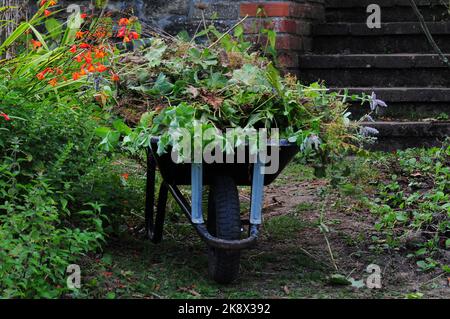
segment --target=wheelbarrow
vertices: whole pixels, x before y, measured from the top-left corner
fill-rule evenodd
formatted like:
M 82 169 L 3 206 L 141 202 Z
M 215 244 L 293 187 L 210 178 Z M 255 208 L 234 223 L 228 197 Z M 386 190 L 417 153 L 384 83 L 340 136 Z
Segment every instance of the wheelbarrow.
M 299 151 L 298 146 L 283 140 L 275 146 L 269 146 L 272 153 L 275 149 L 279 155 L 279 167 L 274 174 L 264 174 L 264 165 L 259 156 L 252 163 L 249 159 L 244 163 L 175 163 L 172 159 L 170 152 L 162 155 L 157 155 L 158 138 L 152 138 L 147 154 L 147 176 L 145 218 L 146 232 L 150 240 L 156 244 L 162 241 L 168 193 L 170 192 L 203 241 L 208 245 L 208 265 L 209 275 L 212 279 L 221 284 L 231 283 L 239 276 L 241 250 L 253 248 L 257 241 L 262 220 L 263 200 L 264 185 L 271 184 Z M 250 218 L 245 220 L 241 218 L 240 203 L 239 195 L 237 186 L 251 186 L 251 197 Z M 207 217 L 206 224 L 203 215 L 203 189 L 205 185 L 209 186 Z M 155 215 L 155 204 L 156 170 L 157 166 L 163 179 L 160 186 Z M 178 187 L 191 185 L 191 200 L 185 197 Z M 248 236 L 242 239 L 243 225 L 248 225 Z

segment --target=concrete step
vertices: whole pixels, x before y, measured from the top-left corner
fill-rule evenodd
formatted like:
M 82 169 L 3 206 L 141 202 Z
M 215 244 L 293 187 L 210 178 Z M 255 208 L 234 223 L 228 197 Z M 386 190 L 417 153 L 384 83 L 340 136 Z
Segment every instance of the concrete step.
M 328 86 L 346 87 L 351 86 L 377 87 L 416 86 L 420 86 L 424 84 L 429 87 L 450 87 L 450 69 L 447 65 L 443 64 L 438 55 L 428 54 L 396 54 L 390 55 L 380 54 L 354 54 L 352 55 L 305 55 L 300 58 L 299 62 L 302 73 L 302 80 L 306 82 L 314 82 L 319 79 L 325 81 Z M 446 56 L 450 59 L 450 55 Z
M 364 126 L 372 127 L 377 129 L 380 132 L 377 143 L 370 148 L 374 149 L 388 151 L 392 151 L 414 147 L 428 147 L 439 146 L 450 134 L 450 121 L 403 122 L 393 121 L 391 122 L 373 122 L 363 123 Z
M 371 54 L 378 53 L 382 54 L 397 53 L 435 53 L 428 41 L 419 23 L 405 22 L 393 22 L 389 23 L 383 23 L 381 29 L 369 29 L 365 23 L 328 23 L 316 25 L 313 30 L 314 37 L 313 48 L 313 52 L 325 54 L 342 53 L 350 53 L 355 54 L 366 53 Z M 431 22 L 428 26 L 436 41 L 443 52 L 450 53 L 450 22 Z
M 388 104 L 388 108 L 380 108 L 377 117 L 386 119 L 407 120 L 440 119 L 445 119 L 450 118 L 450 88 L 425 88 L 419 87 L 415 88 L 401 87 L 388 88 L 378 87 L 354 87 L 349 89 L 339 88 L 329 88 L 333 91 L 342 93 L 348 91 L 349 94 L 365 94 L 369 95 L 374 91 L 378 98 L 384 101 Z M 362 106 L 358 103 L 353 103 L 350 108 L 354 119 L 358 119 L 369 111 L 369 107 L 367 104 Z
M 408 0 L 387 0 L 374 2 L 373 0 L 326 0 L 326 22 L 342 22 L 365 23 L 369 14 L 366 9 L 370 4 L 375 3 L 381 7 L 381 16 L 382 22 L 417 22 L 418 20 Z M 442 0 L 427 0 L 423 1 L 417 1 L 418 7 L 426 21 L 446 21 L 450 20 L 450 14 L 447 7 L 444 5 Z

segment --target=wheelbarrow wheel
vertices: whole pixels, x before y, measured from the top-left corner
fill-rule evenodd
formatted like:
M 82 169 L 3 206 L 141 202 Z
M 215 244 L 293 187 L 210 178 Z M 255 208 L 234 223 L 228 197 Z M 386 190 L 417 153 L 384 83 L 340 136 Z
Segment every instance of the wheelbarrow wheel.
M 233 179 L 228 176 L 220 176 L 215 178 L 210 188 L 208 204 L 208 230 L 212 235 L 221 239 L 232 240 L 239 240 L 241 235 L 241 226 L 239 197 L 237 187 Z M 227 284 L 233 282 L 239 276 L 240 260 L 240 251 L 220 249 L 211 247 L 209 249 L 209 274 L 212 279 L 221 284 Z

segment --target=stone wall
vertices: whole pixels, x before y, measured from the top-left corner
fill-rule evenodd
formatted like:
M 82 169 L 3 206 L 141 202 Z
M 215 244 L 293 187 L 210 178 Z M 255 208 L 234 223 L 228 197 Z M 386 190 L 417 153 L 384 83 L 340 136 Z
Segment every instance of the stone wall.
M 108 5 L 110 10 L 127 11 L 139 17 L 141 21 L 173 34 L 183 30 L 193 33 L 202 20 L 202 14 L 208 19 L 215 15 L 216 25 L 222 29 L 228 28 L 244 17 L 248 15 L 245 25 L 248 34 L 256 34 L 255 25 L 258 29 L 262 26 L 276 30 L 278 34 L 277 46 L 280 54 L 280 61 L 291 71 L 295 71 L 298 66 L 298 54 L 311 48 L 311 24 L 324 19 L 324 0 L 258 1 L 226 0 L 132 0 L 126 1 L 110 0 Z M 87 7 L 91 1 L 70 1 L 62 0 L 63 4 L 77 3 Z M 256 17 L 259 8 L 263 8 L 266 17 Z M 205 10 L 199 9 L 199 3 L 204 4 Z

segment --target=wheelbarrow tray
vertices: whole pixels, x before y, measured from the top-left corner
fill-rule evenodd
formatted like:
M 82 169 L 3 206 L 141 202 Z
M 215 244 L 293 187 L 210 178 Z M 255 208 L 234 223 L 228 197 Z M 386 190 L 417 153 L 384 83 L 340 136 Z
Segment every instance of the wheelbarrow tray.
M 212 179 L 216 176 L 226 175 L 232 177 L 237 185 L 244 186 L 252 186 L 252 175 L 254 164 L 249 162 L 245 163 L 238 163 L 233 163 L 210 163 L 212 164 L 203 163 L 203 185 L 211 185 Z M 151 144 L 152 151 L 156 158 L 160 173 L 167 183 L 175 185 L 191 185 L 191 171 L 192 165 L 188 163 L 176 163 L 172 160 L 170 148 L 164 155 L 157 155 L 158 143 L 158 139 L 154 138 Z M 289 142 L 282 140 L 277 148 L 279 148 L 279 163 L 277 171 L 272 174 L 266 174 L 264 177 L 264 185 L 269 185 L 276 179 L 283 170 L 291 161 L 299 151 L 298 146 Z M 247 160 L 248 162 L 248 146 L 246 149 Z M 269 148 L 269 157 L 270 155 L 270 146 Z

